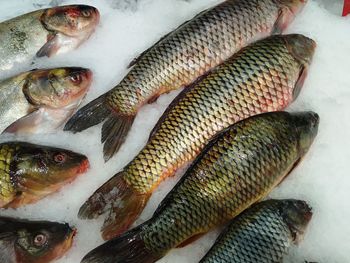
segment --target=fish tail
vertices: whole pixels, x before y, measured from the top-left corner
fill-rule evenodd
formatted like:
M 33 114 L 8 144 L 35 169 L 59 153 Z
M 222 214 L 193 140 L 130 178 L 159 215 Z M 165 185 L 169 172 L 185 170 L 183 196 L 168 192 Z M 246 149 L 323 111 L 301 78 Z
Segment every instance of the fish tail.
M 151 263 L 155 262 L 163 256 L 150 251 L 147 247 L 145 243 L 142 238 L 142 233 L 145 228 L 145 224 L 132 230 L 117 238 L 111 240 L 96 248 L 91 251 L 82 259 L 81 263 L 137 263 L 141 262 L 146 263 Z
M 102 235 L 105 240 L 108 240 L 117 236 L 126 231 L 142 212 L 151 194 L 145 194 L 139 193 L 127 184 L 123 178 L 123 172 L 117 174 L 98 189 L 94 193 L 83 205 L 80 209 L 78 215 L 82 219 L 93 219 L 98 217 L 103 214 L 107 215 L 102 228 Z
M 124 115 L 115 113 L 111 113 L 103 125 L 102 129 L 102 133 L 101 142 L 105 144 L 103 150 L 104 154 L 104 158 L 106 162 L 113 156 L 115 152 L 117 152 L 126 139 L 128 133 L 134 121 L 135 115 Z
M 69 120 L 66 124 L 64 128 L 65 131 L 79 132 L 96 125 L 103 121 L 111 114 L 111 110 L 107 106 L 105 100 L 106 94 L 104 94 L 92 101 L 77 111 Z

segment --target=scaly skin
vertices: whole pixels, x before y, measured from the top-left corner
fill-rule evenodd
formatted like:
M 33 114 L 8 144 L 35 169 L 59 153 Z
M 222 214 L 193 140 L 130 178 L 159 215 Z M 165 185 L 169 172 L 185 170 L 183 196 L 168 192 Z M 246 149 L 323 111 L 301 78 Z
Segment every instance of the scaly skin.
M 232 221 L 228 227 L 223 232 L 217 240 L 214 245 L 200 263 L 254 263 L 258 262 L 265 263 L 279 263 L 283 262 L 283 258 L 288 252 L 293 243 L 296 243 L 297 239 L 303 236 L 305 230 L 312 216 L 311 208 L 303 201 L 297 200 L 270 200 L 260 203 L 248 209 Z
M 243 47 L 257 40 L 268 36 L 283 31 L 294 18 L 296 14 L 305 4 L 304 0 L 227 0 L 220 4 L 204 11 L 166 36 L 145 52 L 130 65 L 134 66 L 120 83 L 105 94 L 86 105 L 74 115 L 64 128 L 74 132 L 80 131 L 97 124 L 103 121 L 101 142 L 104 143 L 104 157 L 107 162 L 119 149 L 125 140 L 129 130 L 140 107 L 147 103 L 151 103 L 160 95 L 182 87 L 189 88 L 188 86 L 212 69 L 228 59 Z
M 98 189 L 81 208 L 79 215 L 83 218 L 93 218 L 105 212 L 109 213 L 105 222 L 104 231 L 105 238 L 121 233 L 134 221 L 142 210 L 154 189 L 166 178 L 173 175 L 175 171 L 194 159 L 213 136 L 221 130 L 237 122 L 250 116 L 265 112 L 282 110 L 286 107 L 297 97 L 302 85 L 315 48 L 315 42 L 301 35 L 288 35 L 286 36 L 274 36 L 251 45 L 244 49 L 228 61 L 221 65 L 188 91 L 184 91 L 169 107 L 157 124 L 147 144 L 135 158 L 120 172 Z
M 308 150 L 317 134 L 319 121 L 318 114 L 311 112 L 304 112 L 291 114 L 284 112 L 273 112 L 251 117 L 229 127 L 213 139 L 196 159 L 179 182 L 165 198 L 149 221 L 117 238 L 111 240 L 92 251 L 83 259 L 82 263 L 134 263 L 139 262 L 152 263 L 163 257 L 171 249 L 185 244 L 212 229 L 229 221 L 257 201 L 262 199 L 291 172 L 295 166 Z

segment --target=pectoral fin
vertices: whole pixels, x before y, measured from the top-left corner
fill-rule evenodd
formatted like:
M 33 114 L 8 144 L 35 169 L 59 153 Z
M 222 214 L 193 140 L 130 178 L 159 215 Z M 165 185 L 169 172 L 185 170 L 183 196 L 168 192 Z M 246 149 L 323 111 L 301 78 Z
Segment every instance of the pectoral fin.
M 58 35 L 54 34 L 50 34 L 48 37 L 47 41 L 36 54 L 37 57 L 43 57 L 45 56 L 50 57 L 58 52 L 59 48 L 60 48 Z

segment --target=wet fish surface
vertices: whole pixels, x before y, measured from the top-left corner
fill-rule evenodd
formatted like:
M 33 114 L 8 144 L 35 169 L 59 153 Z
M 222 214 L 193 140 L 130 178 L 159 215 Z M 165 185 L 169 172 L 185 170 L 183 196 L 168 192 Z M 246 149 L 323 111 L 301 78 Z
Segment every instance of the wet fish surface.
M 52 261 L 61 257 L 71 248 L 76 230 L 67 224 L 45 221 L 33 221 L 4 217 L 0 217 L 0 250 L 1 248 L 0 259 L 0 263 L 47 263 Z
M 39 10 L 19 16 L 9 20 L 0 23 L 0 79 L 2 72 L 13 69 L 16 64 L 25 62 L 32 59 L 36 56 L 40 57 L 45 56 L 52 56 L 56 54 L 63 53 L 74 49 L 90 37 L 99 21 L 99 13 L 97 9 L 93 7 L 84 5 L 68 5 Z
M 220 64 L 246 45 L 271 34 L 279 33 L 285 29 L 299 11 L 305 4 L 306 0 L 227 0 L 222 3 L 201 13 L 163 38 L 152 47 L 143 53 L 129 65 L 133 67 L 122 81 L 115 87 L 95 100 L 91 102 L 78 111 L 65 126 L 65 130 L 76 132 L 81 131 L 97 124 L 103 122 L 101 142 L 104 143 L 104 156 L 106 161 L 110 159 L 123 143 L 138 111 L 144 104 L 153 102 L 160 95 L 182 87 L 188 86 L 210 70 Z
M 95 218 L 103 214 L 107 215 L 103 229 L 103 236 L 108 239 L 124 231 L 131 225 L 142 211 L 153 191 L 164 179 L 175 174 L 176 170 L 193 160 L 216 133 L 240 120 L 260 113 L 281 110 L 288 106 L 292 101 L 296 99 L 303 85 L 316 45 L 314 41 L 302 35 L 287 35 L 283 36 L 273 36 L 253 44 L 239 52 L 234 57 L 218 67 L 209 74 L 200 82 L 178 96 L 165 112 L 154 129 L 147 144 L 141 151 L 123 170 L 114 176 L 97 190 L 80 209 L 79 218 Z
M 229 225 L 218 238 L 213 246 L 207 254 L 199 263 L 254 263 L 258 262 L 265 263 L 282 263 L 284 257 L 288 252 L 292 244 L 296 244 L 301 240 L 312 217 L 311 209 L 306 202 L 299 200 L 294 200 L 270 200 L 259 203 L 248 209 L 232 221 Z
M 273 112 L 251 117 L 231 126 L 215 137 L 201 153 L 178 183 L 164 199 L 150 220 L 122 235 L 109 241 L 93 250 L 84 257 L 81 263 L 134 263 L 138 262 L 152 263 L 163 257 L 167 252 L 173 248 L 186 245 L 215 227 L 226 223 L 256 202 L 262 199 L 291 172 L 308 150 L 317 134 L 319 122 L 319 116 L 313 112 L 288 113 L 284 112 Z
M 84 173 L 89 167 L 89 162 L 86 156 L 67 150 L 57 148 L 38 145 L 22 142 L 8 142 L 0 144 L 0 207 L 9 208 L 16 208 L 28 204 L 33 203 L 60 189 L 64 185 L 71 182 L 80 174 Z
M 92 73 L 89 69 L 74 67 L 69 67 L 65 68 L 43 69 L 32 70 L 4 80 L 0 81 L 0 131 L 14 133 L 48 133 L 53 131 L 64 124 L 67 119 L 72 115 L 83 99 L 91 84 L 92 80 Z

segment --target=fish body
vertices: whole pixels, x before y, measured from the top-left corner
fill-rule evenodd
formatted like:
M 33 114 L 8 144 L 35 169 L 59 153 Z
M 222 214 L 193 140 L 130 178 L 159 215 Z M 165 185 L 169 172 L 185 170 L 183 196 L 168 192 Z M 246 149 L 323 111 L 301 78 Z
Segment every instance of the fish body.
M 133 67 L 121 82 L 111 90 L 97 99 L 91 102 L 76 113 L 66 125 L 65 130 L 80 131 L 105 120 L 102 130 L 102 143 L 104 143 L 104 155 L 106 161 L 118 150 L 124 141 L 138 111 L 144 104 L 152 102 L 160 95 L 179 88 L 188 86 L 200 77 L 229 58 L 244 46 L 257 40 L 275 33 L 279 33 L 286 28 L 296 14 L 305 4 L 305 0 L 227 0 L 222 3 L 201 13 L 166 36 L 131 63 Z
M 91 35 L 99 21 L 99 13 L 97 9 L 93 7 L 81 5 L 71 5 L 39 10 L 19 16 L 9 20 L 0 23 L 0 73 L 4 71 L 12 69 L 16 64 L 25 62 L 37 56 L 51 56 L 58 53 L 62 53 L 76 48 Z
M 28 204 L 33 203 L 50 194 L 58 190 L 64 185 L 74 180 L 80 174 L 85 172 L 89 166 L 88 158 L 83 155 L 66 150 L 52 147 L 40 146 L 22 142 L 8 142 L 0 144 L 0 207 L 11 208 L 16 208 Z
M 73 67 L 68 68 L 44 69 L 31 71 L 0 81 L 0 131 L 21 133 L 36 132 L 45 133 L 53 131 L 63 124 L 73 113 L 80 103 L 90 86 L 92 81 L 92 72 L 88 69 Z
M 1 248 L 0 259 L 1 263 L 47 263 L 59 258 L 62 256 L 71 248 L 76 230 L 67 224 L 44 221 L 33 221 L 10 218 L 4 217 L 0 217 L 0 250 Z
M 218 226 L 226 223 L 257 201 L 262 199 L 278 184 L 287 176 L 309 149 L 317 133 L 319 121 L 318 114 L 311 112 L 304 112 L 291 114 L 284 112 L 274 112 L 251 117 L 228 128 L 213 139 L 193 163 L 178 183 L 164 199 L 150 220 L 138 227 L 127 232 L 121 236 L 111 240 L 93 250 L 83 259 L 82 263 L 132 263 L 140 262 L 149 263 L 157 261 L 173 248 L 185 245 L 201 235 Z
M 288 252 L 291 246 L 299 241 L 303 236 L 307 226 L 311 219 L 312 215 L 311 209 L 306 202 L 299 200 L 269 200 L 257 204 L 248 209 L 234 219 L 218 238 L 213 246 L 199 263 L 254 263 L 258 262 L 265 263 L 282 263 L 284 257 Z
M 79 214 L 80 218 L 94 218 L 106 212 L 107 216 L 103 230 L 105 238 L 123 232 L 140 214 L 154 189 L 167 177 L 174 175 L 175 171 L 194 159 L 215 134 L 225 128 L 237 122 L 250 116 L 265 112 L 281 110 L 288 106 L 298 95 L 305 79 L 309 65 L 315 49 L 315 41 L 300 35 L 288 35 L 284 36 L 273 36 L 249 46 L 238 53 L 234 57 L 218 67 L 190 89 L 181 93 L 165 112 L 154 129 L 147 144 L 141 151 L 126 167 L 98 189 L 86 202 L 81 208 Z

